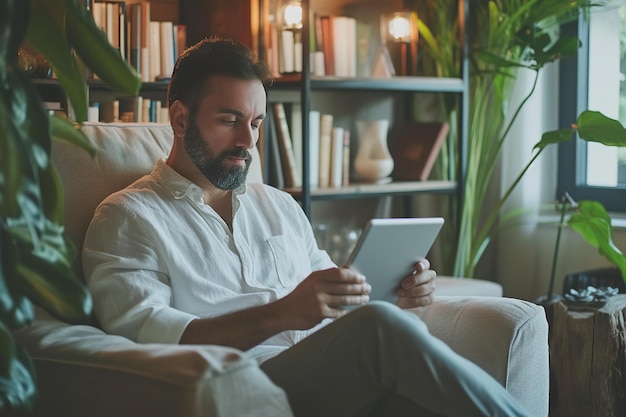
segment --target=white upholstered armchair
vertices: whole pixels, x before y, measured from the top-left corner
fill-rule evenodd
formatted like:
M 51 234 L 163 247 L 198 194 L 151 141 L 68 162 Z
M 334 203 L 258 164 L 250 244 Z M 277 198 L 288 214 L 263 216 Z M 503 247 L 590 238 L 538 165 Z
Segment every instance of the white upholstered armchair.
M 122 337 L 106 334 L 96 327 L 61 323 L 42 313 L 32 325 L 16 334 L 17 339 L 33 357 L 38 377 L 40 397 L 37 415 L 46 416 L 205 416 L 291 416 L 285 393 L 265 376 L 256 363 L 237 350 L 218 346 L 193 346 L 138 344 Z M 434 304 L 414 311 L 426 322 L 432 333 L 446 342 L 458 353 L 473 361 L 494 377 L 536 417 L 548 416 L 548 330 L 543 309 L 531 303 L 502 297 L 438 296 Z M 53 143 L 53 157 L 65 188 L 66 231 L 77 247 L 81 248 L 85 232 L 95 207 L 103 198 L 150 171 L 158 158 L 167 156 L 172 140 L 171 128 L 167 125 L 147 124 L 89 124 L 82 128 L 98 150 L 95 160 L 77 147 L 58 141 Z M 261 181 L 261 170 L 258 163 L 251 168 L 250 181 Z M 81 273 L 77 259 L 77 272 Z

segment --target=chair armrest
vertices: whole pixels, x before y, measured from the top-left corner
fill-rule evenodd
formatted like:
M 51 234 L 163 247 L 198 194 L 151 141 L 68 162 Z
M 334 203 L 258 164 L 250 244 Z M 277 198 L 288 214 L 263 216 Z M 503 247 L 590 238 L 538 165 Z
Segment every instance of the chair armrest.
M 235 349 L 219 346 L 197 345 L 138 344 L 123 337 L 106 334 L 94 327 L 63 324 L 53 320 L 37 320 L 30 326 L 15 333 L 16 341 L 24 347 L 34 360 L 40 397 L 37 406 L 37 416 L 135 416 L 139 415 L 162 416 L 248 416 L 257 415 L 292 416 L 285 393 L 262 372 L 256 362 Z
M 535 304 L 518 299 L 495 297 L 447 297 L 439 296 L 432 305 L 412 310 L 427 324 L 431 333 L 445 342 L 456 352 L 478 365 L 498 381 L 534 416 L 547 416 L 549 404 L 549 368 L 548 325 L 543 308 Z

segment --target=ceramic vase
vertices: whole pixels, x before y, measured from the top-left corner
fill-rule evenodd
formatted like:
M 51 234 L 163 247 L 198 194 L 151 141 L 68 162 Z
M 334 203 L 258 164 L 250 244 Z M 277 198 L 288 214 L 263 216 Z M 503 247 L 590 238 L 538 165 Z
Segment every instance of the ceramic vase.
M 361 120 L 356 122 L 358 138 L 358 148 L 354 163 L 354 169 L 359 180 L 371 182 L 388 182 L 394 167 L 394 162 L 387 145 L 387 137 L 389 126 L 389 120 L 379 120 L 369 121 Z

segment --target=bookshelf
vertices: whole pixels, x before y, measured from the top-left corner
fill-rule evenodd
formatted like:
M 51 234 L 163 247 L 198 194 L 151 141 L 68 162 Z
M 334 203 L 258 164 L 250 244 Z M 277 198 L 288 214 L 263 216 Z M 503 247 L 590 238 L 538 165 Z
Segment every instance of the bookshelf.
M 442 78 L 417 74 L 374 77 L 357 72 L 351 76 L 319 75 L 311 66 L 311 48 L 317 48 L 311 38 L 314 34 L 315 16 L 347 16 L 356 18 L 357 24 L 364 15 L 368 18 L 389 10 L 405 9 L 415 3 L 408 0 L 392 0 L 385 2 L 373 0 L 302 0 L 303 20 L 299 40 L 301 45 L 299 72 L 280 73 L 275 68 L 276 82 L 268 91 L 269 103 L 284 102 L 289 111 L 296 104 L 300 117 L 298 124 L 288 115 L 290 132 L 297 163 L 297 181 L 291 180 L 289 184 L 274 184 L 292 194 L 301 204 L 307 216 L 312 217 L 312 201 L 394 197 L 410 197 L 419 194 L 443 194 L 456 195 L 461 202 L 464 180 L 467 137 L 468 82 L 467 45 L 463 45 L 460 72 L 456 78 Z M 434 93 L 456 97 L 459 111 L 457 144 L 459 157 L 455 181 L 428 180 L 424 181 L 393 181 L 388 184 L 361 183 L 351 174 L 347 183 L 331 187 L 318 187 L 312 177 L 318 175 L 317 168 L 312 166 L 311 119 L 306 116 L 313 112 L 335 115 L 336 124 L 350 133 L 350 145 L 349 162 L 353 162 L 359 140 L 355 126 L 357 120 L 384 113 L 390 120 L 389 137 L 396 136 L 403 125 L 411 120 L 416 95 Z M 271 30 L 279 0 L 91 0 L 87 3 L 124 3 L 130 23 L 133 18 L 132 11 L 144 3 L 149 5 L 151 19 L 185 27 L 189 44 L 204 36 L 215 35 L 236 37 L 258 52 L 262 58 L 269 62 L 268 52 L 276 42 Z M 269 142 L 278 135 L 276 123 L 268 116 L 262 146 L 266 179 L 271 179 L 269 169 L 282 165 L 279 147 L 272 153 Z M 139 94 L 146 99 L 165 101 L 168 80 L 146 79 Z M 124 99 L 97 80 L 89 80 L 88 87 L 90 103 Z M 464 28 L 464 21 L 469 9 L 469 0 L 459 0 L 459 25 Z M 378 35 L 375 30 L 369 34 L 375 44 Z M 42 88 L 54 88 L 43 81 Z M 245 10 L 241 17 L 233 11 Z M 272 112 L 272 106 L 268 105 L 268 113 Z
M 371 118 L 376 112 L 378 103 L 388 104 L 386 110 L 394 131 L 389 133 L 389 138 L 396 137 L 402 126 L 411 121 L 414 98 L 425 93 L 439 93 L 456 97 L 459 111 L 457 143 L 460 157 L 456 170 L 456 181 L 429 180 L 425 181 L 393 181 L 387 184 L 364 183 L 352 178 L 349 184 L 336 187 L 320 187 L 312 177 L 317 169 L 313 166 L 316 152 L 310 136 L 310 119 L 303 116 L 298 126 L 302 143 L 300 167 L 302 178 L 300 187 L 282 187 L 299 201 L 308 217 L 312 218 L 312 202 L 326 200 L 355 200 L 364 198 L 411 197 L 422 193 L 456 195 L 461 202 L 464 180 L 468 116 L 468 77 L 467 46 L 461 42 L 461 68 L 457 78 L 443 78 L 420 75 L 414 72 L 408 75 L 396 75 L 388 77 L 376 77 L 360 74 L 347 76 L 329 75 L 317 75 L 311 48 L 319 47 L 319 43 L 310 39 L 317 34 L 311 27 L 317 24 L 315 16 L 364 16 L 366 7 L 371 7 L 375 10 L 370 15 L 396 9 L 406 10 L 410 2 L 400 1 L 385 2 L 386 9 L 378 2 L 365 0 L 355 1 L 302 0 L 303 17 L 302 38 L 302 71 L 298 73 L 279 73 L 275 85 L 269 90 L 269 101 L 276 100 L 299 104 L 301 115 L 307 115 L 313 112 L 334 114 L 339 125 L 352 132 L 352 163 L 358 144 L 355 123 L 358 118 Z M 464 27 L 465 18 L 469 10 L 469 1 L 459 0 L 459 27 Z M 272 160 L 272 152 L 266 153 L 267 167 L 281 162 Z M 270 34 L 266 27 L 265 39 L 276 40 L 278 36 Z M 269 7 L 270 12 L 278 10 L 277 3 Z M 271 140 L 272 129 L 267 128 L 266 135 Z M 276 58 L 266 57 L 267 62 L 277 62 Z

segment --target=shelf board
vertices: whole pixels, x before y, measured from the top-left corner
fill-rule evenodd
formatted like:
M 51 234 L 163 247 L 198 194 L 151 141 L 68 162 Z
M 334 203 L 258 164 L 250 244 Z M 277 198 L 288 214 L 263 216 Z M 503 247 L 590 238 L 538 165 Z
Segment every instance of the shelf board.
M 433 193 L 451 193 L 457 191 L 457 183 L 453 181 L 398 181 L 385 184 L 363 183 L 353 183 L 347 186 L 340 187 L 312 188 L 310 192 L 312 200 L 335 199 L 349 199 L 371 197 L 379 197 L 387 195 L 398 195 L 415 194 L 424 192 Z M 299 188 L 283 190 L 298 198 L 302 196 L 302 190 Z
M 441 92 L 460 93 L 464 91 L 464 85 L 462 79 L 458 78 L 425 77 L 417 76 L 398 76 L 387 78 L 360 77 L 311 76 L 311 90 L 353 90 L 419 92 Z M 300 86 L 301 76 L 292 74 L 275 79 L 274 87 L 294 88 Z

